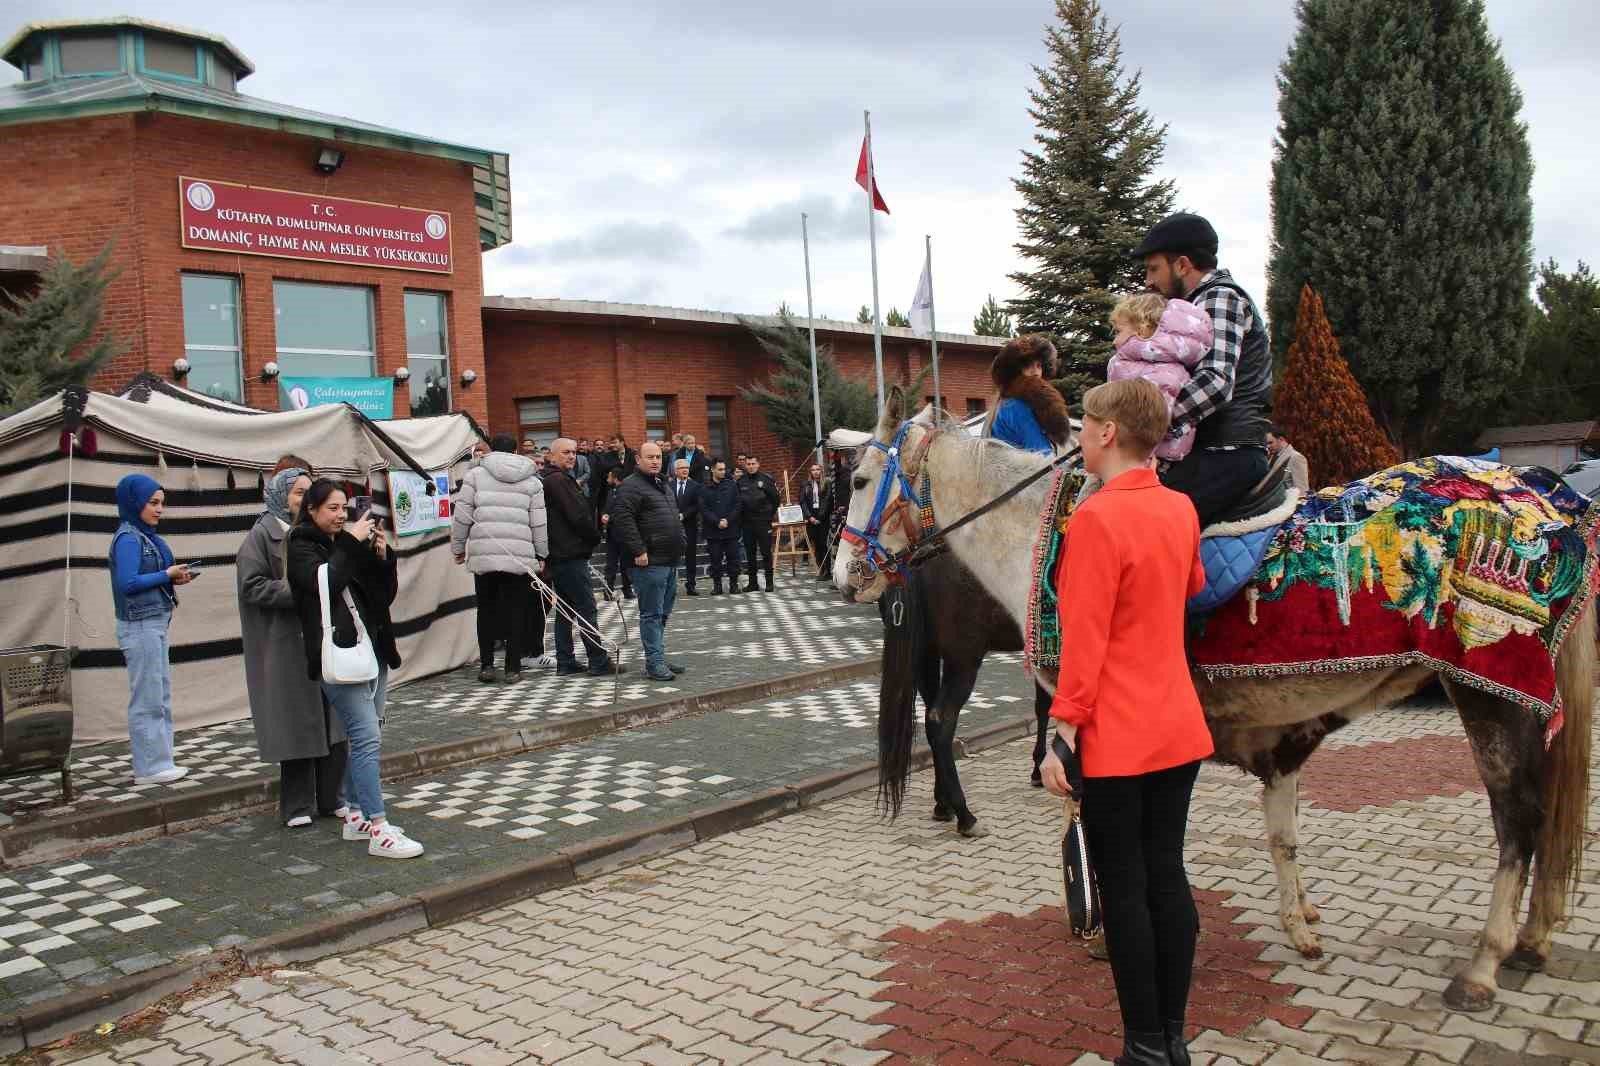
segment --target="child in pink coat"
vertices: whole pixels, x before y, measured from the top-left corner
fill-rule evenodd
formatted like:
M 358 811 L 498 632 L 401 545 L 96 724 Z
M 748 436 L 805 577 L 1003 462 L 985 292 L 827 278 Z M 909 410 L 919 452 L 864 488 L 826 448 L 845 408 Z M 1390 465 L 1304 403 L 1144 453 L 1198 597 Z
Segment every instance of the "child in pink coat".
M 1190 381 L 1190 371 L 1213 346 L 1213 328 L 1210 316 L 1188 300 L 1166 298 L 1156 293 L 1142 293 L 1123 298 L 1115 307 L 1110 318 L 1116 333 L 1116 352 L 1108 365 L 1108 381 L 1138 377 L 1153 382 L 1165 395 L 1170 412 L 1180 390 Z M 1167 462 L 1184 459 L 1194 447 L 1195 427 L 1190 425 L 1177 437 L 1169 437 L 1158 446 L 1154 455 Z

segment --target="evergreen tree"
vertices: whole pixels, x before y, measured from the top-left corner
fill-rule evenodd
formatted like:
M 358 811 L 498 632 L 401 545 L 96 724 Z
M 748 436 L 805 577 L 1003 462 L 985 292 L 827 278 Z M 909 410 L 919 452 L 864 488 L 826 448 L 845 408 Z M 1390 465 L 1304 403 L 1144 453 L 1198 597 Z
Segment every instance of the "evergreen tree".
M 775 313 L 780 317 L 791 317 L 795 314 L 788 304 L 786 300 L 781 300 Z
M 808 332 L 788 316 L 781 316 L 776 326 L 741 318 L 741 323 L 753 334 L 763 351 L 778 363 L 764 383 L 742 389 L 743 397 L 761 408 L 771 431 L 784 441 L 800 448 L 809 448 L 815 441 Z M 818 389 L 822 405 L 824 434 L 839 427 L 870 431 L 876 425 L 877 405 L 874 390 L 867 384 L 845 376 L 839 369 L 830 345 L 822 344 L 817 349 Z
M 1023 294 L 1009 304 L 1018 331 L 1051 333 L 1062 361 L 1063 384 L 1075 401 L 1084 386 L 1105 381 L 1104 366 L 1113 351 L 1109 314 L 1118 295 L 1143 288 L 1143 265 L 1128 255 L 1150 226 L 1172 210 L 1173 183 L 1152 180 L 1152 172 L 1162 156 L 1166 127 L 1156 125 L 1138 102 L 1141 76 L 1123 72 L 1119 29 L 1110 25 L 1097 0 L 1056 0 L 1057 23 L 1046 31 L 1049 66 L 1035 68 L 1039 86 L 1029 92 L 1037 150 L 1024 152 L 1022 176 L 1013 182 L 1024 202 L 1017 212 L 1021 241 L 1015 249 L 1032 264 L 1029 270 L 1010 275 Z
M 868 305 L 863 304 L 858 311 L 856 318 L 857 323 L 862 324 L 872 324 L 873 320 L 872 311 Z
M 1468 442 L 1520 370 L 1530 308 L 1527 295 L 1531 274 L 1531 160 L 1519 93 L 1486 22 L 1481 0 L 1443 0 L 1398 4 L 1388 0 L 1299 0 L 1299 31 L 1280 72 L 1280 116 L 1272 183 L 1273 243 L 1268 275 L 1268 314 L 1273 322 L 1288 322 L 1303 284 L 1313 283 L 1325 297 L 1352 371 L 1372 399 L 1377 422 L 1405 454 L 1415 455 Z M 1275 346 L 1281 355 L 1285 343 L 1280 329 Z
M 91 344 L 87 343 L 98 327 L 105 289 L 118 273 L 106 270 L 113 247 L 109 242 L 92 260 L 78 267 L 62 255 L 52 259 L 41 276 L 37 292 L 19 299 L 0 292 L 0 417 L 24 408 L 69 385 L 86 385 L 98 370 L 127 347 L 120 340 L 105 334 Z
M 885 325 L 889 327 L 902 327 L 909 328 L 911 324 L 909 318 L 901 312 L 895 307 L 891 307 L 886 316 L 885 321 Z
M 1399 454 L 1375 422 L 1366 396 L 1343 357 L 1320 296 L 1307 284 L 1302 290 L 1293 341 L 1288 351 L 1284 375 L 1275 392 L 1274 416 L 1277 424 L 1306 459 L 1314 486 L 1347 483 L 1400 462 Z
M 1600 282 L 1582 260 L 1573 273 L 1562 273 L 1553 258 L 1540 266 L 1537 290 L 1538 307 L 1532 316 L 1527 345 L 1524 376 L 1512 394 L 1504 414 L 1494 420 L 1505 424 L 1558 422 L 1588 420 L 1600 415 Z
M 1011 319 L 990 294 L 973 323 L 973 331 L 975 335 L 1008 338 L 1014 335 Z

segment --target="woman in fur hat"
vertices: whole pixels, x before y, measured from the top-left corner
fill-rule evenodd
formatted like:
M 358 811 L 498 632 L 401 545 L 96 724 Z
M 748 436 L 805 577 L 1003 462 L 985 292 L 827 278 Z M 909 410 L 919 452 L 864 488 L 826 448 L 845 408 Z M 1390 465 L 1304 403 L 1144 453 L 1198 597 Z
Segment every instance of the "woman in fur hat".
M 1054 369 L 1056 354 L 1052 343 L 1043 334 L 1027 334 L 1011 339 L 995 358 L 991 368 L 991 377 L 999 392 L 999 401 L 995 406 L 987 435 L 1022 449 L 1048 454 L 1066 445 L 1070 435 L 1069 413 L 1064 398 L 1047 380 Z

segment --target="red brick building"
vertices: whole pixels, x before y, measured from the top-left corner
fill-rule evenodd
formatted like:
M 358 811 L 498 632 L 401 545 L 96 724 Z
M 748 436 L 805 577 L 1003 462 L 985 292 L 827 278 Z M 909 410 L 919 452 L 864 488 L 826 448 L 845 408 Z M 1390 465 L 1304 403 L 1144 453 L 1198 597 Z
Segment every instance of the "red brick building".
M 220 37 L 131 18 L 27 24 L 0 48 L 0 56 L 23 72 L 24 82 L 0 89 L 0 246 L 39 246 L 82 262 L 113 240 L 117 276 L 107 293 L 103 325 L 131 345 L 93 384 L 113 390 L 144 370 L 184 380 L 188 387 L 269 410 L 280 406 L 278 375 L 395 380 L 394 413 L 455 408 L 485 418 L 480 251 L 510 240 L 508 162 L 503 155 L 249 97 L 236 88 L 255 68 L 232 44 Z M 431 257 L 410 251 L 432 246 Z
M 780 445 L 755 406 L 741 398 L 741 389 L 766 379 L 773 363 L 734 314 L 642 305 L 489 296 L 482 301 L 490 423 L 495 430 L 513 431 L 545 442 L 557 435 L 594 438 L 620 431 L 629 443 L 689 431 L 712 455 L 748 450 L 764 458 L 769 466 L 793 467 L 803 450 Z M 988 368 L 1004 339 L 940 333 L 939 340 L 941 390 L 945 408 L 961 416 L 985 410 L 993 398 Z M 843 374 L 868 382 L 875 379 L 872 326 L 827 320 L 817 325 L 818 345 L 831 344 Z M 930 359 L 930 343 L 905 328 L 884 329 L 885 384 L 910 384 Z

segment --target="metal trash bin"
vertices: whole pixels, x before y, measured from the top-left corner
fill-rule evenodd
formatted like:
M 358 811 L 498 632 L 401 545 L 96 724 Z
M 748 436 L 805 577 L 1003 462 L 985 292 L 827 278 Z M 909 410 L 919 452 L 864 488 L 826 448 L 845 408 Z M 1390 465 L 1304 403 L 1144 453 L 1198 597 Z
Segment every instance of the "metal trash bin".
M 55 771 L 61 773 L 62 801 L 69 804 L 73 798 L 70 776 L 71 747 L 74 729 L 74 716 L 71 696 L 70 651 L 61 646 L 43 644 L 0 650 L 0 778 Z

